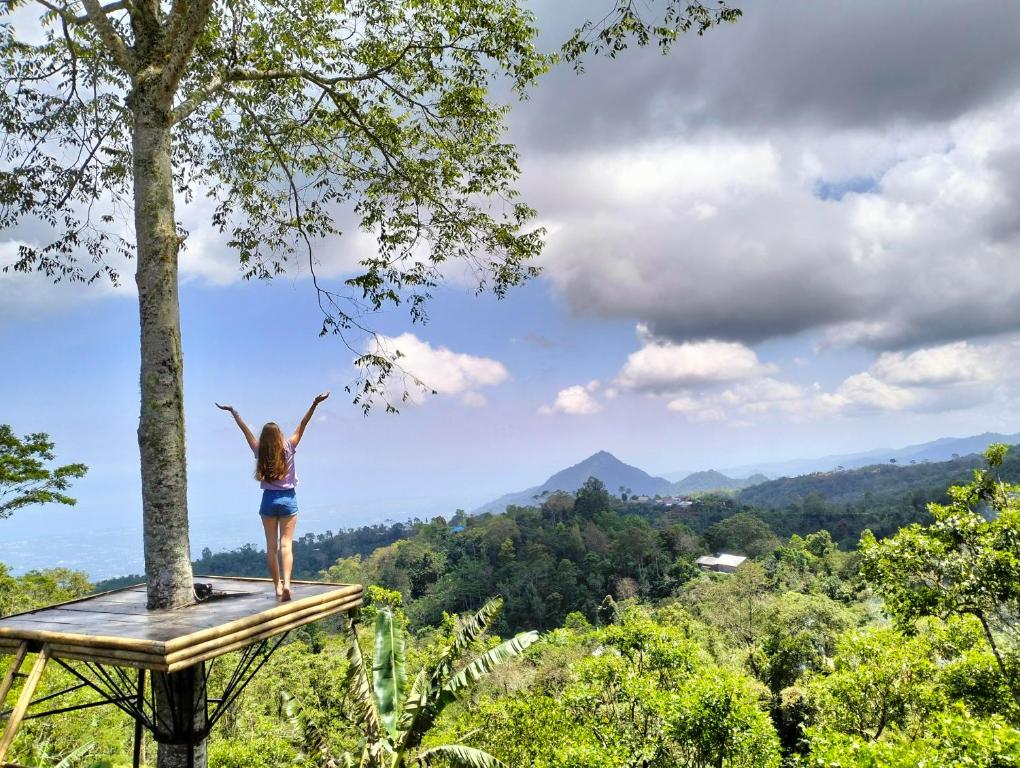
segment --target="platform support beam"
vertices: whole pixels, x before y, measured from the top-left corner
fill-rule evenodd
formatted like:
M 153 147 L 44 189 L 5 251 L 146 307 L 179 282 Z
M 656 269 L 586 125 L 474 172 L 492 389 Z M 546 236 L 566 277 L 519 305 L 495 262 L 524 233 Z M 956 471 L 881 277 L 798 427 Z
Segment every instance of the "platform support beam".
M 143 720 L 139 717 L 134 717 L 134 726 L 133 761 L 133 768 L 140 768 L 141 762 L 141 754 L 143 742 Z M 136 708 L 138 712 L 142 713 L 145 701 L 145 669 L 139 669 L 137 675 Z
M 7 697 L 12 687 L 17 674 L 28 652 L 28 642 L 22 642 L 19 646 L 14 656 L 12 664 L 0 685 L 0 709 L 3 708 Z
M 35 693 L 49 659 L 50 651 L 48 645 L 43 645 L 28 676 L 15 706 L 11 713 L 6 728 L 0 741 L 0 765 L 4 760 L 5 756 L 13 741 Z

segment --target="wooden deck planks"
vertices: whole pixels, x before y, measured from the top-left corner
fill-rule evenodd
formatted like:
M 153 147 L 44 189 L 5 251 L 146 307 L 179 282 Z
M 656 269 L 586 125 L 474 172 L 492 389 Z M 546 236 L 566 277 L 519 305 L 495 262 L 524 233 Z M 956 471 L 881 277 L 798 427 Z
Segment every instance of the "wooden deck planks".
M 161 670 L 183 667 L 259 639 L 264 639 L 328 616 L 358 608 L 362 600 L 361 586 L 303 582 L 293 584 L 294 599 L 287 603 L 277 602 L 271 581 L 217 577 L 196 577 L 196 582 L 211 583 L 216 591 L 227 596 L 174 610 L 147 610 L 145 586 L 136 586 L 0 619 L 0 653 L 10 652 L 24 641 L 50 643 L 56 656 Z

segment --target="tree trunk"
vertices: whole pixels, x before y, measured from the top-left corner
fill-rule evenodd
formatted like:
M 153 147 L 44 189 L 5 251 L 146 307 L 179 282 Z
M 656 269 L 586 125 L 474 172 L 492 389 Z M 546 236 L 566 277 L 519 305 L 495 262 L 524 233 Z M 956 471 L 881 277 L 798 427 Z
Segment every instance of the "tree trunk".
M 139 299 L 141 336 L 140 409 L 138 436 L 141 464 L 147 604 L 150 609 L 175 608 L 194 603 L 187 510 L 183 399 L 183 370 L 178 295 L 178 245 L 174 207 L 169 114 L 153 87 L 137 86 L 130 99 L 133 116 L 133 169 L 137 262 L 136 281 Z M 163 768 L 187 765 L 186 750 L 160 745 L 158 765 Z M 205 768 L 204 744 L 196 752 L 195 768 Z
M 204 664 L 200 663 L 181 671 L 161 676 L 153 681 L 157 710 L 167 713 L 163 721 L 166 725 L 175 704 L 177 710 L 173 728 L 181 739 L 181 743 L 159 743 L 157 751 L 157 768 L 204 768 L 207 764 L 207 744 L 205 739 L 197 741 L 192 748 L 190 734 L 201 731 L 206 725 L 207 705 L 207 696 Z
M 144 554 L 149 608 L 174 608 L 193 603 L 193 593 L 187 511 L 183 400 L 183 370 L 178 299 L 178 240 L 175 220 L 170 150 L 170 129 L 168 117 L 145 93 L 137 93 L 134 105 L 133 161 L 137 252 L 136 280 L 139 298 L 141 337 L 141 404 L 138 437 L 141 462 L 144 526 Z

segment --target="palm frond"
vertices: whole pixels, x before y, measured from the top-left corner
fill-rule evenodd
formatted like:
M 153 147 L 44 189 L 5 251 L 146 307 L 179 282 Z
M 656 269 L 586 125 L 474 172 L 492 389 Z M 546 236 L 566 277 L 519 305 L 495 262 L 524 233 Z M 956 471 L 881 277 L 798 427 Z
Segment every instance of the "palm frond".
M 403 635 L 389 608 L 379 609 L 376 615 L 375 640 L 373 659 L 373 687 L 378 715 L 387 732 L 392 736 L 396 735 L 400 704 L 405 682 L 405 649 Z
M 485 751 L 478 749 L 461 745 L 445 745 L 430 749 L 418 756 L 415 760 L 421 768 L 429 768 L 442 763 L 437 761 L 443 761 L 453 768 L 507 768 L 506 764 Z

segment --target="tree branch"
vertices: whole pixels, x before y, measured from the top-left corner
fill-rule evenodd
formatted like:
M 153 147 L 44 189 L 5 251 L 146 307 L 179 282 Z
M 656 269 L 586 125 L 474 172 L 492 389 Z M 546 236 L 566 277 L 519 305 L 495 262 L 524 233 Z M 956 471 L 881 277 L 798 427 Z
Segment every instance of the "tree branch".
M 167 40 L 170 46 L 162 76 L 164 94 L 168 99 L 172 98 L 191 58 L 196 43 L 209 18 L 214 0 L 175 0 L 172 7 L 168 27 Z
M 392 61 L 371 70 L 354 75 L 328 77 L 316 72 L 302 68 L 282 68 L 263 70 L 235 67 L 217 74 L 206 83 L 195 90 L 171 113 L 171 124 L 176 124 L 186 119 L 206 101 L 228 85 L 234 83 L 268 81 L 290 79 L 302 79 L 323 88 L 327 88 L 342 83 L 355 83 L 377 78 L 397 66 L 403 59 L 414 44 L 413 40 L 408 42 Z
M 101 11 L 105 16 L 119 10 L 128 10 L 129 12 L 133 10 L 133 5 L 127 0 L 118 0 L 117 2 L 113 2 L 101 7 Z M 79 24 L 87 23 L 90 19 L 87 14 L 79 16 L 73 18 L 73 22 Z
M 83 0 L 88 21 L 90 21 L 118 65 L 127 73 L 133 75 L 136 70 L 136 62 L 133 54 L 118 31 L 107 17 L 103 8 L 97 0 Z

